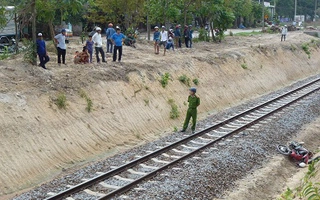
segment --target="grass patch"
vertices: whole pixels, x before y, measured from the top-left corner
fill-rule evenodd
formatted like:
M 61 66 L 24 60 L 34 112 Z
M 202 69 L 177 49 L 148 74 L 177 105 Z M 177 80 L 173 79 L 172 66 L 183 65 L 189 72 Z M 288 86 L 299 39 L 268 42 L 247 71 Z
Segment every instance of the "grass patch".
M 174 132 L 178 132 L 178 129 L 175 125 L 173 129 Z
M 4 46 L 4 50 L 0 55 L 0 60 L 4 60 L 10 57 L 9 50 L 7 46 Z
M 319 200 L 320 198 L 320 182 L 316 182 L 314 183 L 310 181 L 310 178 L 315 176 L 319 171 L 316 169 L 315 164 L 320 161 L 318 159 L 308 165 L 308 171 L 303 179 L 303 181 L 300 186 L 293 190 L 289 189 L 291 188 L 287 188 L 287 190 L 281 194 L 281 197 L 277 199 L 280 200 L 291 200 L 297 197 L 301 197 L 299 199 L 315 200 Z
M 87 112 L 91 112 L 92 111 L 93 103 L 90 97 L 88 97 L 88 96 L 84 90 L 81 90 L 80 93 L 80 97 L 85 99 L 87 104 L 86 108 L 85 108 Z
M 293 53 L 295 50 L 296 52 L 297 48 L 295 45 L 291 44 L 290 49 Z
M 161 78 L 160 82 L 163 88 L 164 88 L 168 85 L 169 81 L 171 78 L 170 79 L 171 75 L 167 72 L 161 76 Z
M 281 198 L 278 200 L 292 200 L 294 197 L 294 192 L 289 188 L 287 188 L 287 190 L 285 192 L 281 194 Z
M 306 43 L 301 46 L 303 51 L 307 54 L 309 59 L 311 58 L 311 53 L 309 48 L 309 44 L 307 43 Z
M 142 137 L 140 133 L 138 133 L 134 135 L 136 136 L 135 137 L 140 140 L 142 139 Z
M 178 80 L 182 83 L 188 86 L 190 86 L 190 79 L 187 75 L 183 75 L 179 77 Z
M 248 36 L 259 35 L 263 34 L 259 31 L 254 31 L 250 32 L 241 32 L 233 34 L 235 36 L 246 36 L 247 37 Z
M 199 80 L 196 78 L 191 81 L 196 85 L 199 85 Z
M 146 106 L 148 106 L 150 101 L 148 100 L 150 99 L 144 99 L 145 105 Z
M 173 99 L 169 99 L 168 102 L 171 107 L 170 116 L 171 119 L 175 119 L 179 117 L 180 115 L 179 110 L 178 112 L 178 107 Z
M 243 63 L 245 64 L 241 64 L 241 67 L 244 69 L 248 69 L 247 64 Z
M 67 104 L 66 102 L 67 100 L 65 94 L 62 93 L 58 95 L 56 101 L 55 99 L 55 103 L 59 109 L 66 109 Z

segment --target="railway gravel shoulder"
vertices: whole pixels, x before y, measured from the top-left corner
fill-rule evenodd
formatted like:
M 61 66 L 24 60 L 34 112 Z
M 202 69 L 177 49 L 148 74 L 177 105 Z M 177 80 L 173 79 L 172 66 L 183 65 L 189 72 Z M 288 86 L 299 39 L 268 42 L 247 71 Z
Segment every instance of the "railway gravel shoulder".
M 179 181 L 184 186 L 172 185 L 172 183 L 168 182 L 171 178 L 182 179 L 181 177 L 202 177 L 203 180 L 207 180 L 207 177 L 215 177 L 214 174 L 219 175 L 217 180 L 223 178 L 221 181 L 217 181 L 219 184 L 216 189 L 209 189 L 217 195 L 218 191 L 222 192 L 219 188 L 227 188 L 232 186 L 232 177 L 237 177 L 242 174 L 233 172 L 249 171 L 252 167 L 262 163 L 251 158 L 262 156 L 265 149 L 259 145 L 268 142 L 274 142 L 273 140 L 280 139 L 276 141 L 280 142 L 288 138 L 282 134 L 274 134 L 275 138 L 267 134 L 259 134 L 260 138 L 255 138 L 256 132 L 254 133 L 247 131 L 243 133 L 237 139 L 238 142 L 232 141 L 225 141 L 210 148 L 208 159 L 190 159 L 179 166 L 175 167 L 174 174 L 165 175 L 171 172 L 165 172 L 164 175 L 155 177 L 151 183 L 161 182 L 160 186 L 157 186 L 157 196 L 153 197 L 156 199 L 167 199 L 164 198 L 172 195 L 173 199 L 177 195 L 177 199 L 183 198 L 180 191 L 184 191 L 182 188 L 192 191 L 198 187 L 192 187 L 202 183 L 201 187 L 207 187 L 212 188 L 208 183 L 205 184 L 196 178 L 189 180 Z M 153 150 L 158 146 L 162 146 L 167 141 L 174 141 L 177 137 L 181 137 L 181 133 L 173 133 L 173 134 L 133 149 L 124 153 L 94 164 L 90 165 L 67 176 L 58 178 L 18 197 L 13 199 L 33 199 L 31 198 L 41 199 L 45 198 L 47 193 L 52 191 L 53 187 L 59 185 L 65 188 L 67 184 L 75 176 L 87 178 L 96 172 L 102 172 L 110 170 L 110 166 L 119 166 L 139 155 L 144 155 L 146 151 Z M 206 119 L 202 121 L 198 124 L 199 129 L 203 129 L 219 119 L 226 118 L 231 115 L 244 110 L 262 101 L 269 99 L 305 83 L 310 80 L 305 80 L 297 83 L 280 91 L 275 92 L 237 107 L 226 110 L 216 115 L 210 116 Z M 299 119 L 292 118 L 288 123 L 293 123 L 292 127 L 296 128 L 302 122 L 306 122 L 314 117 L 309 110 L 306 114 L 310 115 L 308 119 L 303 118 L 303 109 L 297 115 Z M 151 194 L 155 195 L 153 190 L 147 185 L 141 185 L 142 190 L 133 190 L 134 192 L 128 193 L 130 197 L 135 194 L 139 195 L 139 199 L 143 199 L 144 195 Z M 227 151 L 234 142 L 237 147 L 233 153 Z M 239 166 L 235 165 L 236 170 L 221 170 L 228 169 L 235 163 L 242 163 Z M 269 124 L 261 127 L 272 132 L 272 129 L 268 127 L 273 125 Z M 193 170 L 194 167 L 201 164 L 206 166 L 199 169 Z M 249 157 L 248 163 L 242 162 L 238 162 Z M 195 199 L 204 195 L 195 193 Z M 239 141 L 247 145 L 238 147 Z M 223 145 L 224 151 L 216 151 Z M 226 174 L 230 174 L 230 179 L 228 180 L 225 178 Z M 165 185 L 164 189 L 161 193 L 161 185 Z M 274 124 L 281 125 L 281 120 Z M 317 91 L 318 97 L 312 99 L 313 101 L 320 97 Z M 165 189 L 172 192 L 166 194 Z M 198 191 L 205 195 L 206 191 Z M 187 191 L 182 194 L 189 195 Z M 295 112 L 301 108 L 298 106 Z M 283 136 L 282 140 L 277 137 Z M 217 157 L 213 157 L 210 155 L 217 155 Z M 216 167 L 218 162 L 220 168 Z M 279 127 L 274 130 L 281 130 Z M 294 127 L 294 121 L 297 123 Z M 213 163 L 211 166 L 207 163 Z M 292 112 L 287 113 L 292 115 Z M 146 200 L 149 197 L 145 196 Z M 202 189 L 209 190 L 208 188 Z M 291 135 L 293 134 L 291 129 Z M 256 144 L 256 146 L 251 145 Z M 159 177 L 160 179 L 156 181 Z

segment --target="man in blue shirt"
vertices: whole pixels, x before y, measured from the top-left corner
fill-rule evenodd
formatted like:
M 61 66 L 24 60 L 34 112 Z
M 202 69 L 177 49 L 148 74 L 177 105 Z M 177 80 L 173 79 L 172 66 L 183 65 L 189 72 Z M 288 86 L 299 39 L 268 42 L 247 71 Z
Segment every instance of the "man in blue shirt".
M 40 66 L 45 69 L 48 69 L 45 66 L 45 65 L 49 60 L 49 56 L 47 54 L 46 45 L 44 39 L 43 41 L 42 33 L 38 33 L 38 38 L 36 42 L 37 49 L 37 53 L 39 57 L 40 62 L 39 66 Z
M 160 34 L 158 26 L 155 26 L 154 29 L 155 30 L 153 39 L 154 43 L 155 54 L 159 54 L 159 50 L 160 46 L 159 48 L 160 38 Z
M 112 53 L 113 51 L 113 44 L 111 40 L 112 35 L 116 32 L 114 28 L 113 29 L 113 24 L 111 23 L 110 22 L 106 31 L 107 45 L 107 53 Z
M 181 25 L 179 25 L 181 24 L 177 25 L 175 31 L 174 30 L 174 35 L 175 37 L 174 36 L 176 48 L 179 48 L 177 47 L 181 48 Z
M 118 61 L 121 62 L 122 52 L 122 45 L 123 41 L 125 38 L 125 36 L 121 33 L 121 29 L 118 27 L 116 27 L 116 33 L 114 33 L 111 37 L 112 42 L 114 46 L 113 57 L 113 62 L 115 62 L 117 57 L 117 51 L 119 51 L 119 54 Z

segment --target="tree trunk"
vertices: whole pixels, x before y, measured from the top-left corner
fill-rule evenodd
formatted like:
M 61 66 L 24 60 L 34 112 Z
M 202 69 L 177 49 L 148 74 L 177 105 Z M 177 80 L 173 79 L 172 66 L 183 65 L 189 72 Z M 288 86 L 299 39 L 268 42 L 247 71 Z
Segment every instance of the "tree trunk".
M 184 25 L 187 25 L 187 15 L 186 2 L 184 4 Z
M 210 21 L 209 25 L 211 32 L 213 42 L 214 41 L 216 41 L 215 34 L 214 36 L 214 31 L 213 22 Z
M 19 39 L 18 28 L 18 24 L 17 15 L 15 12 L 15 18 L 14 16 L 15 21 L 14 19 L 15 23 L 15 41 L 16 39 L 15 43 L 16 41 L 15 47 L 15 51 L 17 55 L 19 52 L 19 46 L 18 48 L 19 43 Z
M 54 41 L 55 33 L 52 20 L 49 21 L 49 26 L 51 38 L 54 45 L 56 47 L 56 45 Z M 57 54 L 56 48 L 55 49 L 55 53 Z
M 36 38 L 37 40 L 36 31 L 36 0 L 32 0 L 31 6 L 32 6 L 31 8 L 33 16 L 32 17 L 32 39 L 35 45 L 36 43 Z M 37 64 L 37 59 L 36 54 L 37 56 L 36 49 L 37 48 L 33 48 L 34 59 L 32 60 L 32 64 L 35 65 Z

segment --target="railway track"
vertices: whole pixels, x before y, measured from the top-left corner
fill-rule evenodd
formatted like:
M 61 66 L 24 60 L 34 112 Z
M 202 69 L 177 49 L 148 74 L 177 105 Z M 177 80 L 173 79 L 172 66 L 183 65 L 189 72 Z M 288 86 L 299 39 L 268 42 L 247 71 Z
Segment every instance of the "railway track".
M 288 92 L 251 108 L 221 121 L 203 130 L 194 134 L 185 136 L 184 138 L 176 142 L 167 145 L 138 158 L 130 162 L 106 172 L 102 173 L 95 177 L 79 184 L 59 193 L 51 193 L 47 200 L 52 200 L 65 199 L 72 200 L 74 195 L 78 193 L 85 193 L 93 199 L 110 199 L 119 196 L 144 181 L 154 176 L 158 173 L 200 152 L 214 144 L 251 127 L 256 124 L 268 123 L 268 118 L 272 115 L 279 113 L 281 115 L 280 111 L 294 104 L 320 89 L 320 78 L 319 78 Z M 112 183 L 111 179 L 115 179 L 120 181 L 121 185 L 109 184 Z

